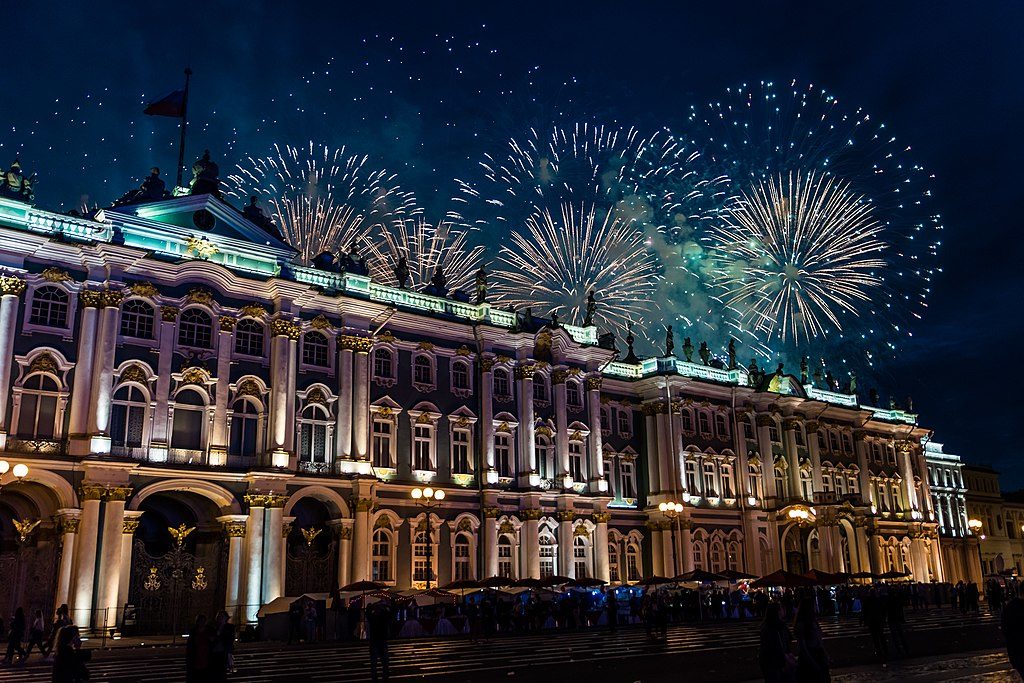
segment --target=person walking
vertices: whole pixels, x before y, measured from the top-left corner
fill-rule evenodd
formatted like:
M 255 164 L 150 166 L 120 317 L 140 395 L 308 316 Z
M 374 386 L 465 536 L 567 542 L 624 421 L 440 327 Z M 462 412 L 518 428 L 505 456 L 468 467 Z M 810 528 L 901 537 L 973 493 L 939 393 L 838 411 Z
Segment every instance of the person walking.
M 90 676 L 87 665 L 91 657 L 91 651 L 81 649 L 81 639 L 79 629 L 75 624 L 69 624 L 61 629 L 57 636 L 55 656 L 51 681 L 53 683 L 83 683 L 88 680 Z
M 371 671 L 371 680 L 375 683 L 379 680 L 377 668 L 379 660 L 381 666 L 383 683 L 389 682 L 389 660 L 388 641 L 390 637 L 390 631 L 392 620 L 391 609 L 381 601 L 367 608 L 366 615 Z
M 226 611 L 220 610 L 210 630 L 209 671 L 208 679 L 211 683 L 225 681 L 229 672 L 233 671 L 233 657 L 235 637 L 235 626 L 230 623 L 229 616 Z
M 37 647 L 42 657 L 45 658 L 47 654 L 43 641 L 45 633 L 45 625 L 42 610 L 37 609 L 34 614 L 32 622 L 29 628 L 29 640 L 22 661 L 27 661 L 28 656 L 31 654 L 33 647 Z
M 1020 675 L 1024 677 L 1024 600 L 1016 596 L 1008 601 L 1002 612 L 1001 619 L 1001 628 L 1006 644 L 1007 654 L 1010 664 Z
M 196 618 L 193 626 L 188 635 L 185 652 L 185 678 L 188 683 L 204 683 L 209 680 L 210 660 L 210 632 L 207 624 L 208 620 L 205 615 L 199 614 Z
M 27 654 L 21 644 L 24 639 L 26 627 L 26 620 L 23 607 L 18 607 L 13 616 L 7 636 L 7 648 L 3 663 L 9 665 L 13 663 L 14 654 L 17 653 L 22 661 Z
M 830 675 L 828 658 L 824 646 L 822 633 L 815 614 L 813 601 L 809 598 L 805 598 L 800 603 L 794 623 L 794 633 L 797 643 L 797 667 L 796 676 L 798 683 L 829 683 L 831 679 Z
M 616 590 L 606 591 L 605 597 L 608 623 L 610 633 L 616 633 L 618 624 L 618 615 L 619 607 L 617 599 Z
M 51 627 L 46 647 L 46 657 L 52 659 L 56 644 L 57 638 L 62 628 L 71 624 L 68 605 L 66 603 L 57 608 L 55 620 Z
M 905 620 L 904 602 L 903 597 L 898 591 L 891 591 L 886 602 L 886 615 L 895 654 L 905 656 L 908 654 L 908 647 L 904 629 Z
M 782 619 L 780 604 L 772 602 L 765 607 L 764 618 L 760 628 L 758 658 L 765 683 L 788 683 L 793 680 L 796 662 L 791 650 L 792 637 L 790 631 Z

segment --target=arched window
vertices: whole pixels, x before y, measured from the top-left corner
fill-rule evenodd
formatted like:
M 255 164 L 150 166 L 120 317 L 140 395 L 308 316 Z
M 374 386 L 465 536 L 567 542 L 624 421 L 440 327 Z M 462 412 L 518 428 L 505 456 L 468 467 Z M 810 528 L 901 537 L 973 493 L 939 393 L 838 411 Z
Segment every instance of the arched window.
M 36 373 L 23 382 L 18 427 L 18 437 L 29 440 L 52 439 L 56 432 L 56 424 L 60 386 L 51 376 L 41 373 Z
M 264 352 L 264 326 L 256 320 L 250 319 L 243 319 L 237 323 L 235 330 L 235 353 L 258 357 L 262 357 Z
M 375 378 L 384 380 L 393 379 L 394 375 L 394 360 L 393 355 L 390 349 L 382 348 L 377 348 L 374 352 L 374 361 L 373 365 Z
M 620 475 L 620 497 L 630 499 L 637 497 L 636 488 L 635 467 L 632 461 L 624 459 L 620 459 L 619 463 Z
M 732 464 L 724 462 L 720 464 L 721 494 L 723 498 L 735 498 L 735 492 L 733 474 L 733 468 Z
M 422 583 L 428 580 L 432 580 L 437 576 L 433 566 L 436 562 L 436 553 L 430 553 L 428 564 L 428 543 L 431 542 L 425 531 L 417 531 L 413 539 L 413 581 Z
M 68 327 L 69 297 L 66 291 L 56 286 L 44 286 L 35 290 L 32 299 L 30 319 L 30 323 L 40 325 L 57 328 L 64 328 Z
M 301 461 L 315 463 L 326 463 L 330 461 L 329 455 L 331 451 L 330 427 L 334 424 L 326 407 L 320 404 L 309 404 L 303 409 L 300 420 L 300 436 L 299 453 Z
M 195 308 L 190 308 L 182 313 L 178 321 L 179 337 L 179 345 L 184 346 L 207 349 L 212 348 L 212 322 L 210 316 L 203 311 Z
M 452 366 L 452 388 L 456 390 L 468 390 L 470 387 L 470 378 L 469 363 L 462 361 L 455 361 Z
M 711 428 L 710 417 L 708 413 L 701 410 L 698 414 L 699 429 L 701 434 L 710 435 L 711 433 Z
M 632 432 L 632 417 L 630 409 L 621 409 L 617 411 L 617 427 L 619 435 L 626 437 L 630 436 Z
M 584 536 L 575 536 L 573 543 L 574 570 L 576 578 L 581 578 L 590 576 L 589 561 L 589 555 L 590 545 Z
M 640 552 L 637 544 L 629 543 L 626 548 L 626 580 L 630 582 L 635 582 L 641 579 L 640 564 Z
M 541 373 L 535 373 L 533 377 L 533 396 L 535 401 L 546 402 L 548 401 L 548 394 L 545 376 Z
M 143 444 L 144 429 L 148 408 L 148 402 L 145 395 L 140 388 L 130 385 L 126 385 L 118 388 L 113 397 L 110 424 L 112 448 L 116 450 L 139 449 Z
M 317 331 L 310 331 L 303 335 L 302 350 L 303 363 L 310 366 L 321 367 L 329 367 L 328 350 L 328 340 L 325 334 Z
M 607 454 L 603 461 L 603 472 L 608 485 L 607 494 L 614 499 L 620 498 L 620 489 L 615 472 L 615 462 L 611 454 Z
M 619 555 L 619 551 L 617 545 L 614 543 L 609 543 L 607 548 L 608 558 L 609 581 L 614 584 L 620 582 Z
M 716 434 L 718 437 L 723 439 L 729 436 L 728 424 L 725 415 L 721 414 L 717 414 L 715 417 L 715 424 Z
M 685 479 L 685 490 L 693 495 L 699 495 L 700 489 L 698 482 L 697 471 L 697 464 L 696 460 L 692 458 L 687 458 L 684 465 Z
M 602 406 L 600 412 L 600 422 L 602 434 L 606 435 L 610 435 L 611 431 L 611 410 L 609 406 Z
M 514 477 L 514 463 L 512 455 L 512 448 L 511 437 L 506 433 L 499 433 L 495 435 L 495 466 L 500 477 Z
M 202 396 L 196 391 L 186 389 L 179 392 L 175 397 L 175 404 L 173 416 L 173 424 L 170 447 L 179 450 L 195 452 L 203 450 L 203 440 L 205 416 L 205 402 Z M 188 453 L 188 459 L 192 458 L 194 454 Z
M 801 494 L 805 500 L 813 500 L 813 484 L 810 472 L 802 469 L 800 472 L 800 476 Z
M 717 493 L 716 478 L 716 469 L 714 461 L 705 460 L 703 464 L 703 493 L 705 497 L 713 496 Z
M 741 559 L 741 551 L 740 544 L 736 541 L 730 541 L 728 545 L 728 569 L 735 571 L 740 571 Z
M 760 500 L 763 496 L 763 487 L 760 470 L 758 466 L 753 464 L 748 464 L 748 488 L 750 495 L 751 495 Z
M 540 574 L 541 578 L 544 578 L 555 575 L 557 566 L 556 558 L 557 554 L 557 544 L 554 536 L 545 530 L 539 536 Z
M 567 405 L 572 409 L 578 410 L 583 408 L 583 406 L 581 386 L 579 382 L 571 380 L 566 382 Z
M 694 430 L 693 419 L 692 414 L 689 410 L 685 409 L 681 411 L 681 416 L 682 430 L 685 432 L 693 432 Z
M 586 482 L 586 474 L 584 470 L 584 443 L 581 441 L 570 441 L 568 446 L 569 452 L 569 458 L 570 474 L 574 482 Z
M 514 545 L 508 534 L 501 534 L 498 540 L 498 575 L 505 578 L 516 579 L 513 559 L 514 551 Z M 543 567 L 541 571 L 543 577 Z
M 710 571 L 714 572 L 718 572 L 722 571 L 726 568 L 725 563 L 725 553 L 723 545 L 720 541 L 712 541 L 710 548 L 710 562 L 711 566 Z
M 454 546 L 454 579 L 458 580 L 471 579 L 471 544 L 465 533 L 460 533 L 456 535 Z
M 234 401 L 230 428 L 229 455 L 251 457 L 255 456 L 258 451 L 258 438 L 259 416 L 257 407 L 252 401 L 242 398 Z
M 503 368 L 494 369 L 493 380 L 493 388 L 495 396 L 504 398 L 511 397 L 510 378 L 508 371 Z
M 776 489 L 776 496 L 780 498 L 784 498 L 788 497 L 788 480 L 785 475 L 785 471 L 780 467 L 776 466 L 774 469 L 774 473 Z
M 423 385 L 434 385 L 433 368 L 430 358 L 425 355 L 419 355 L 415 357 L 413 367 L 413 383 Z
M 121 314 L 121 336 L 140 339 L 154 339 L 155 314 L 153 307 L 144 301 L 133 299 L 124 303 Z
M 705 569 L 706 546 L 704 541 L 700 540 L 695 540 L 693 543 L 693 551 L 694 565 L 695 569 Z
M 391 538 L 389 533 L 383 529 L 377 529 L 374 533 L 372 539 L 372 581 L 386 582 L 391 580 Z
M 555 473 L 553 451 L 550 438 L 543 434 L 535 434 L 535 445 L 536 461 L 538 466 L 539 476 L 543 479 L 554 479 Z

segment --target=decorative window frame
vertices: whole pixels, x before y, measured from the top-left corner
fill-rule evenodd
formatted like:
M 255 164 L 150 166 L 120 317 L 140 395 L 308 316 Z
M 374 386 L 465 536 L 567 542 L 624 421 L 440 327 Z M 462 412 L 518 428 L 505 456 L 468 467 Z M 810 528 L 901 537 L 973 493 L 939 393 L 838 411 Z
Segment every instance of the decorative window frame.
M 129 295 L 122 301 L 117 330 L 118 345 L 128 345 L 155 349 L 159 349 L 162 326 L 162 319 L 160 307 L 152 298 L 138 295 Z M 153 312 L 153 337 L 149 339 L 123 335 L 122 330 L 124 308 L 128 303 L 140 302 L 150 307 Z
M 210 306 L 192 303 L 181 307 L 176 317 L 174 336 L 174 349 L 179 350 L 185 349 L 215 356 L 218 355 L 221 335 L 218 330 L 218 313 Z M 211 347 L 201 347 L 181 344 L 181 321 L 184 314 L 191 310 L 200 310 L 209 317 L 211 326 Z M 230 334 L 231 342 L 231 353 L 234 354 L 234 333 Z
M 497 451 L 497 440 L 499 435 L 507 435 L 509 439 L 511 473 L 507 475 L 500 474 L 498 468 L 494 467 L 498 483 L 510 483 L 515 480 L 521 465 L 519 461 L 517 445 L 517 432 L 519 423 L 514 416 L 506 412 L 502 412 L 495 415 L 492 421 L 493 428 L 492 432 L 495 466 L 498 462 Z
M 168 432 L 167 439 L 169 451 L 176 449 L 173 443 L 174 425 L 174 414 L 177 409 L 177 397 L 185 391 L 193 391 L 197 393 L 203 398 L 205 405 L 200 412 L 204 413 L 202 423 L 202 432 L 200 436 L 200 452 L 204 458 L 209 454 L 213 423 L 215 418 L 216 404 L 212 391 L 211 385 L 215 385 L 216 380 L 207 380 L 207 384 L 195 384 L 182 381 L 179 373 L 171 376 L 177 380 L 177 385 L 169 397 L 168 406 Z M 186 409 L 192 410 L 193 406 Z
M 523 559 L 522 522 L 514 516 L 503 515 L 491 522 L 495 525 L 496 535 L 496 541 L 500 544 L 501 538 L 509 541 L 511 557 L 511 579 L 517 579 L 523 575 Z M 498 562 L 500 567 L 500 556 Z
M 144 453 L 148 453 L 152 441 L 153 421 L 157 404 L 154 389 L 157 376 L 147 362 L 132 359 L 124 361 L 114 371 L 111 393 L 111 406 L 116 404 L 127 405 L 114 398 L 122 388 L 131 387 L 137 388 L 144 394 L 146 407 L 143 422 L 143 430 L 140 448 Z
M 259 458 L 265 450 L 265 442 L 267 430 L 267 398 L 270 391 L 261 377 L 247 374 L 228 386 L 229 394 L 226 408 L 225 449 L 229 452 L 231 443 L 235 406 L 241 399 L 255 406 L 257 418 L 256 457 Z
M 550 407 L 552 403 L 553 388 L 550 381 L 550 375 L 549 368 L 541 366 L 540 364 L 535 364 L 532 369 L 532 374 L 529 376 L 532 381 L 532 393 L 533 404 L 535 408 L 546 409 Z M 543 398 L 537 398 L 538 384 L 542 387 Z
M 461 398 L 467 398 L 473 395 L 474 389 L 474 381 L 473 362 L 470 356 L 457 354 L 449 360 L 449 387 L 452 394 Z M 457 365 L 465 366 L 467 379 L 467 387 L 458 389 L 455 385 L 455 370 Z
M 325 374 L 330 377 L 334 377 L 336 370 L 337 346 L 337 336 L 327 329 L 316 325 L 308 324 L 303 327 L 297 350 L 299 373 Z M 306 335 L 316 333 L 321 335 L 327 340 L 327 365 L 323 366 L 307 363 L 304 359 L 304 350 Z
M 449 434 L 449 465 L 452 478 L 455 483 L 461 486 L 470 486 L 473 482 L 473 478 L 476 472 L 474 446 L 476 425 L 478 418 L 467 406 L 461 406 L 448 416 Z M 455 473 L 454 458 L 454 435 L 455 431 L 464 431 L 468 433 L 468 473 Z M 467 481 L 461 481 L 459 477 L 465 477 Z
M 56 412 L 53 437 L 54 442 L 64 438 L 64 431 L 71 388 L 67 380 L 67 374 L 75 367 L 74 363 L 68 361 L 61 352 L 52 347 L 38 347 L 21 356 L 14 356 L 18 371 L 18 376 L 11 386 L 11 420 L 9 426 L 9 435 L 17 437 L 24 383 L 30 378 L 38 374 L 43 374 L 54 380 L 58 387 Z
M 615 427 L 617 432 L 620 437 L 627 440 L 631 439 L 634 431 L 634 418 L 631 407 L 619 405 L 615 411 L 615 419 L 616 417 Z M 625 419 L 627 428 L 623 431 L 622 427 L 622 420 Z
M 430 545 L 430 551 L 429 555 L 430 565 L 428 569 L 431 575 L 430 582 L 436 585 L 439 577 L 438 573 L 440 554 L 440 529 L 445 522 L 434 512 L 426 511 L 406 520 L 409 530 L 409 560 L 410 582 L 412 587 L 418 589 L 425 588 L 427 582 L 415 580 L 415 566 L 417 557 L 415 553 L 416 537 L 419 533 L 427 534 L 426 514 L 430 514 L 430 533 L 427 540 Z M 451 539 L 452 548 L 451 552 L 454 553 L 454 538 Z
M 336 406 L 337 399 L 328 386 L 322 383 L 313 383 L 304 390 L 296 393 L 297 398 L 295 420 L 295 453 L 300 463 L 314 461 L 302 461 L 299 451 L 302 428 L 306 423 L 321 424 L 326 427 L 326 443 L 324 463 L 328 469 L 332 467 L 337 457 L 335 450 Z M 305 410 L 314 405 L 319 405 L 326 411 L 327 415 L 326 419 L 312 420 L 304 417 Z
M 231 334 L 231 355 L 232 359 L 262 362 L 266 360 L 269 354 L 270 348 L 270 339 L 268 325 L 261 319 L 257 317 L 247 315 L 235 321 L 233 330 Z M 239 326 L 244 322 L 252 322 L 258 324 L 262 329 L 263 336 L 262 347 L 262 355 L 256 355 L 240 352 L 237 347 L 238 343 Z
M 420 349 L 412 353 L 410 359 L 411 385 L 418 391 L 422 393 L 434 392 L 437 388 L 438 371 L 436 354 L 431 351 Z M 422 382 L 416 380 L 416 374 L 417 360 L 422 359 L 426 359 L 429 365 L 431 376 L 431 382 Z
M 469 550 L 469 578 L 478 577 L 478 568 L 477 557 L 479 521 L 476 517 L 468 513 L 462 513 L 453 520 L 446 522 L 449 529 L 451 579 L 456 580 L 456 571 L 457 561 L 455 550 L 458 538 L 462 536 L 468 540 Z
M 393 343 L 379 342 L 373 346 L 369 356 L 369 360 L 370 366 L 369 371 L 373 382 L 379 386 L 387 388 L 394 387 L 398 380 L 398 365 L 400 357 L 399 348 Z M 383 350 L 389 352 L 391 356 L 391 376 L 378 375 L 377 370 L 376 355 L 379 350 Z
M 585 387 L 582 381 L 575 377 L 568 377 L 565 382 L 566 392 L 566 407 L 568 412 L 573 413 L 583 413 L 586 409 L 587 400 Z M 577 394 L 580 398 L 579 404 L 574 404 L 569 398 L 571 394 L 569 389 L 570 385 L 576 387 Z
M 27 287 L 24 298 L 22 325 L 22 334 L 42 333 L 62 336 L 62 338 L 69 341 L 73 341 L 73 331 L 79 306 L 79 295 L 84 287 L 68 278 L 64 280 L 50 280 L 40 276 L 26 279 Z M 33 298 L 38 290 L 46 287 L 55 287 L 65 292 L 68 296 L 67 326 L 63 327 L 54 327 L 30 322 Z
M 618 487 L 617 492 L 620 499 L 631 503 L 635 505 L 639 495 L 639 483 L 637 473 L 637 463 L 639 456 L 634 449 L 628 447 L 618 454 Z M 631 489 L 632 495 L 623 495 L 627 492 L 624 484 L 627 480 L 631 482 Z
M 492 395 L 494 400 L 499 403 L 510 403 L 514 401 L 515 389 L 515 379 L 514 370 L 509 362 L 496 364 L 494 367 L 491 380 L 492 384 Z M 496 376 L 499 371 L 503 372 L 507 378 L 508 393 L 502 394 L 498 394 L 497 389 Z
M 369 439 L 369 457 L 372 465 L 373 457 L 374 422 L 390 422 L 392 425 L 390 443 L 389 466 L 373 466 L 378 476 L 393 477 L 397 469 L 397 446 L 399 417 L 404 409 L 387 395 L 370 404 Z
M 438 444 L 438 421 L 444 416 L 432 403 L 422 402 L 407 411 L 409 418 L 409 465 L 415 478 L 422 481 L 428 481 L 437 474 L 438 466 L 437 450 Z M 415 468 L 415 461 L 416 431 L 418 427 L 429 429 L 429 459 L 431 468 L 426 470 Z
M 371 520 L 369 559 L 370 578 L 373 578 L 373 565 L 377 556 L 374 553 L 374 537 L 378 531 L 383 531 L 388 541 L 389 557 L 388 555 L 389 577 L 379 582 L 389 586 L 397 585 L 398 568 L 397 563 L 398 531 L 403 521 L 393 511 L 384 509 L 376 513 Z

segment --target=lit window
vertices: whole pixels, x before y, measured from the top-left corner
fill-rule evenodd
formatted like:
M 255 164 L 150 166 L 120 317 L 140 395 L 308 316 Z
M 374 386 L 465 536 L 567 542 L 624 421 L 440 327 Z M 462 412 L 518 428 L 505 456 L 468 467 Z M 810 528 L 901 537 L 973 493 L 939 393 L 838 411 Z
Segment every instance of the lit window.
M 182 346 L 207 349 L 212 348 L 212 322 L 210 316 L 201 310 L 192 308 L 182 313 L 178 321 L 179 343 Z
M 205 400 L 198 392 L 190 390 L 182 390 L 174 397 L 175 405 L 173 413 L 173 426 L 170 446 L 174 449 L 179 449 L 187 451 L 201 451 L 203 447 L 203 431 L 205 420 Z
M 66 328 L 68 324 L 69 296 L 63 289 L 55 286 L 43 286 L 34 291 L 31 308 L 30 323 L 40 325 L 57 328 Z
M 624 498 L 636 498 L 636 485 L 634 464 L 625 460 L 620 460 L 619 465 L 620 469 L 621 495 Z
M 554 537 L 548 533 L 542 533 L 539 538 L 540 572 L 540 577 L 545 578 L 554 575 L 556 570 L 556 561 L 557 545 Z
M 462 580 L 471 579 L 471 549 L 470 542 L 463 533 L 456 536 L 454 547 L 454 575 L 455 580 Z
M 258 357 L 262 357 L 264 349 L 264 329 L 262 324 L 252 319 L 244 319 L 239 321 L 235 329 L 235 352 L 240 354 Z
M 235 401 L 230 425 L 229 455 L 251 457 L 257 455 L 258 443 L 258 434 L 259 416 L 257 408 L 251 401 L 243 398 Z
M 431 453 L 432 449 L 432 427 L 427 425 L 415 425 L 414 429 L 413 450 L 413 469 L 424 471 L 428 471 L 433 469 Z
M 452 470 L 454 474 L 469 474 L 471 471 L 470 456 L 470 431 L 466 429 L 454 429 L 452 433 Z
M 550 440 L 547 436 L 539 434 L 535 436 L 535 453 L 539 476 L 543 479 L 550 479 L 555 476 L 553 460 L 553 455 Z
M 330 414 L 324 406 L 316 404 L 306 406 L 300 417 L 300 460 L 305 462 L 320 463 L 328 462 L 331 449 L 330 439 L 328 438 L 333 422 L 330 418 Z
M 495 434 L 495 466 L 500 477 L 510 477 L 514 476 L 512 455 L 511 440 L 508 434 Z
M 123 305 L 121 316 L 121 332 L 122 336 L 140 339 L 152 339 L 154 335 L 155 316 L 153 307 L 143 301 L 135 300 L 130 300 Z
M 389 581 L 391 578 L 390 566 L 391 568 L 391 545 L 389 533 L 379 528 L 373 535 L 372 544 L 372 580 L 377 581 Z
M 29 377 L 23 383 L 18 424 L 18 436 L 24 439 L 51 439 L 55 435 L 59 389 L 57 382 L 50 376 L 40 373 Z
M 144 427 L 148 409 L 148 402 L 142 390 L 137 387 L 129 385 L 120 387 L 114 395 L 111 416 L 111 432 L 112 448 L 117 449 L 126 449 L 141 448 L 143 444 Z
M 513 565 L 513 544 L 506 534 L 502 534 L 498 540 L 498 575 L 504 578 L 515 579 Z M 540 565 L 542 565 L 541 574 L 543 577 L 543 558 Z
M 619 559 L 619 555 L 617 547 L 614 543 L 609 543 L 607 551 L 608 553 L 608 559 L 609 579 L 612 584 L 620 582 Z
M 379 467 L 388 468 L 392 466 L 392 433 L 393 423 L 386 420 L 374 420 L 371 450 L 372 463 L 374 467 Z
M 589 573 L 588 551 L 589 549 L 587 541 L 581 536 L 575 536 L 573 544 L 574 570 L 577 578 L 587 577 Z
M 303 363 L 310 366 L 321 367 L 329 367 L 328 348 L 328 339 L 323 333 L 312 331 L 307 333 L 303 336 L 302 351 Z
M 428 544 L 430 541 L 425 532 L 421 531 L 416 533 L 413 542 L 413 582 L 425 582 L 434 578 L 434 574 L 433 569 L 430 565 L 434 563 L 434 556 L 432 553 L 428 564 Z
M 574 482 L 585 482 L 583 463 L 583 443 L 578 441 L 569 442 L 569 456 L 570 474 Z
M 626 577 L 628 582 L 636 582 L 641 578 L 640 573 L 640 555 L 639 550 L 635 544 L 629 544 L 626 548 Z

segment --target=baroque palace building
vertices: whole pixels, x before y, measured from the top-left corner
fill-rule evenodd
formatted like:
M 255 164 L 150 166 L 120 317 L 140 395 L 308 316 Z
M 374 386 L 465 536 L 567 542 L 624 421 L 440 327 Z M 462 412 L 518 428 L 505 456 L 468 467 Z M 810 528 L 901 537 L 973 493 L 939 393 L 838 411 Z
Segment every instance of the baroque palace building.
M 141 632 L 167 631 L 197 614 L 227 607 L 241 623 L 254 621 L 259 607 L 281 596 L 323 591 L 366 578 L 404 589 L 469 577 L 593 576 L 616 584 L 692 570 L 909 571 L 917 581 L 942 580 L 943 566 L 922 441 L 927 433 L 907 411 L 863 406 L 856 397 L 815 387 L 806 377 L 749 371 L 730 363 L 620 355 L 595 327 L 560 325 L 451 295 L 440 296 L 380 285 L 360 267 L 317 269 L 293 264 L 295 252 L 262 225 L 216 197 L 216 185 L 206 192 L 108 208 L 86 217 L 50 213 L 13 199 L 0 199 L 0 446 L 4 460 L 30 466 L 23 481 L 5 474 L 0 499 L 3 577 L 0 612 L 68 603 L 82 627 L 115 626 L 125 617 Z M 425 510 L 409 494 L 424 484 L 445 490 L 444 504 Z M 683 512 L 669 517 L 658 509 L 662 502 L 683 502 Z

